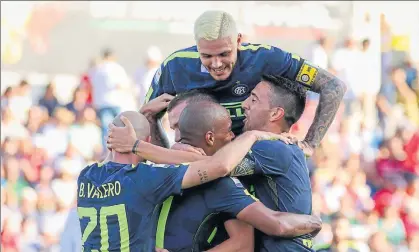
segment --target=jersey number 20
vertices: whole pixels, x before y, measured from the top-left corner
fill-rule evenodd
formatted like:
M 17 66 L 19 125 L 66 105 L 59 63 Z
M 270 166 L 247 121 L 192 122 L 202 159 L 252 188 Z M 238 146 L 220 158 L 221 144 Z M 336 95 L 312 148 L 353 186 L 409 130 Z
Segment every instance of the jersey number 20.
M 82 235 L 82 244 L 84 245 L 88 237 L 98 224 L 98 217 L 99 217 L 99 221 L 101 237 L 101 246 L 100 251 L 107 251 L 109 248 L 109 237 L 107 221 L 107 216 L 117 215 L 120 231 L 120 239 L 121 237 L 120 248 L 121 252 L 129 252 L 129 235 L 128 224 L 126 215 L 125 204 L 117 204 L 119 205 L 108 206 L 100 208 L 99 216 L 95 207 L 78 207 L 78 214 L 80 219 L 84 217 L 89 218 L 89 221 Z M 92 250 L 92 252 L 98 252 L 98 250 Z

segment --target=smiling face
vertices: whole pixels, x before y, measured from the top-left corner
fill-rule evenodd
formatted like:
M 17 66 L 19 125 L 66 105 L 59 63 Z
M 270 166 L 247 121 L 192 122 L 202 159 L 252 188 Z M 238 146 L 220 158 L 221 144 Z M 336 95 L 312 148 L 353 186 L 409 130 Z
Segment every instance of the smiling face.
M 262 130 L 270 118 L 271 108 L 269 103 L 270 97 L 269 99 L 269 94 L 271 90 L 269 86 L 266 82 L 262 81 L 255 88 L 251 93 L 251 95 L 241 104 L 245 112 L 246 117 L 244 121 L 244 131 L 253 130 Z
M 202 64 L 208 71 L 213 78 L 218 81 L 226 80 L 231 74 L 233 70 L 235 64 L 237 60 L 237 49 L 241 42 L 241 36 L 239 35 L 236 42 L 231 37 L 227 37 L 214 40 L 210 40 L 200 39 L 197 44 L 200 57 Z

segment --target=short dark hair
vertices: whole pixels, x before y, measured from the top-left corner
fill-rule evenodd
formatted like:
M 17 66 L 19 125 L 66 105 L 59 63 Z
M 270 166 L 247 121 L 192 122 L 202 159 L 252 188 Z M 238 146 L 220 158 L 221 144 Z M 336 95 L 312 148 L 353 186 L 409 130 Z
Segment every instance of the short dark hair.
M 205 90 L 199 89 L 195 89 L 177 94 L 168 105 L 167 110 L 169 112 L 175 107 L 186 100 L 189 103 L 200 101 L 208 101 L 217 103 L 218 101 L 210 92 Z
M 288 125 L 290 127 L 299 120 L 305 108 L 306 100 L 306 90 L 304 86 L 298 83 L 285 78 L 280 76 L 268 75 L 263 75 L 261 80 L 269 83 L 273 91 L 270 95 L 269 103 L 271 107 L 282 107 L 285 112 L 284 118 Z
M 211 131 L 215 131 L 219 121 L 224 118 L 230 118 L 227 110 L 222 106 L 219 103 L 211 101 L 206 100 L 202 101 L 198 101 L 188 104 L 182 112 L 179 119 L 179 129 L 181 138 L 190 142 L 195 142 L 205 135 L 206 132 Z

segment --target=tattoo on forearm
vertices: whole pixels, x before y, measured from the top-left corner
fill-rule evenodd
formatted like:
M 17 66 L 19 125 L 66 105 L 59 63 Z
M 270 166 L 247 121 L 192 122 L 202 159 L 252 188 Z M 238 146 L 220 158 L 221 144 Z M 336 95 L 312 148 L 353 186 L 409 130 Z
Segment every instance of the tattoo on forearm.
M 204 169 L 204 171 L 198 170 L 198 175 L 200 178 L 200 180 L 201 184 L 205 183 L 209 181 L 207 173 Z
M 230 174 L 230 176 L 235 176 L 233 177 L 242 176 L 246 176 L 251 175 L 255 173 L 255 169 L 256 165 L 255 162 L 247 158 L 244 158 L 241 162 Z
M 320 100 L 316 112 L 314 120 L 307 133 L 305 140 L 311 147 L 316 148 L 320 143 L 334 119 L 337 111 L 340 105 L 342 99 L 346 91 L 346 87 L 344 83 L 336 77 L 324 70 L 320 69 L 312 86 L 312 91 L 320 93 Z

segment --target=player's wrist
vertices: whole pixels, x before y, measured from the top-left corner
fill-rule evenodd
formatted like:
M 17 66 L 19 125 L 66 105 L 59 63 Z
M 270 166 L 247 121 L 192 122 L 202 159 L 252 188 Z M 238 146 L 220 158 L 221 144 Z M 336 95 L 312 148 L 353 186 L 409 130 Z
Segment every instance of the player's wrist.
M 137 150 L 140 140 L 137 139 L 134 143 L 131 150 L 132 153 L 135 154 L 137 153 Z

